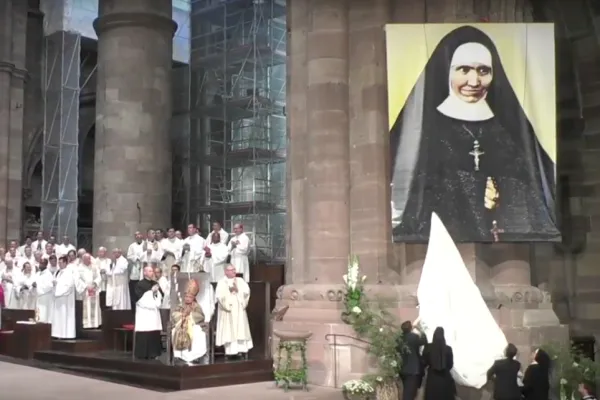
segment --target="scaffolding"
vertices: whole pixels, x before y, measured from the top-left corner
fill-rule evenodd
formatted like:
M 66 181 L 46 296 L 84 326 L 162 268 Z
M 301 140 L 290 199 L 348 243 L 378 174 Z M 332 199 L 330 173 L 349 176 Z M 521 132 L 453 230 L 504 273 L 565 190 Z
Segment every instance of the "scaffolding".
M 74 241 L 77 237 L 78 193 L 78 155 L 80 74 L 81 62 L 81 35 L 71 32 L 57 31 L 45 37 L 44 78 L 44 125 L 42 163 L 43 167 L 42 178 L 42 208 L 41 212 L 42 228 L 46 233 L 61 236 L 67 235 Z
M 205 230 L 212 221 L 222 221 L 225 229 L 230 231 L 235 223 L 242 223 L 251 240 L 253 260 L 276 261 L 285 259 L 285 193 L 286 123 L 285 119 L 286 45 L 285 3 L 274 0 L 197 0 L 191 2 L 191 50 L 190 65 L 191 93 L 188 178 L 189 182 L 189 218 Z

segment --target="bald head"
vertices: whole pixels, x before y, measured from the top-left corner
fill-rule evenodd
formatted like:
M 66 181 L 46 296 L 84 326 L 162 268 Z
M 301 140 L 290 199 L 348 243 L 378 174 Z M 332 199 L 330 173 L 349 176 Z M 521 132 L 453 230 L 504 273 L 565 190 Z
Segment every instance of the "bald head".
M 143 271 L 144 278 L 151 280 L 154 280 L 154 268 L 150 265 L 148 264 L 144 266 Z
M 89 253 L 85 253 L 80 257 L 82 258 L 82 262 L 86 265 L 90 265 L 91 263 L 91 255 Z

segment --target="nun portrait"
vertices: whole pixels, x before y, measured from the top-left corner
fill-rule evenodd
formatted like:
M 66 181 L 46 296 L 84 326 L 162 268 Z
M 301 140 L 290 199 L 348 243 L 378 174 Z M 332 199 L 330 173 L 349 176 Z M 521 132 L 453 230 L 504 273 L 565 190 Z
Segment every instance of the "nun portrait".
M 436 212 L 456 242 L 530 241 L 555 239 L 561 237 L 556 226 L 554 207 L 554 164 L 541 146 L 504 71 L 498 52 L 492 40 L 478 28 L 463 26 L 447 34 L 434 50 L 391 130 L 392 190 L 392 213 L 394 240 L 406 242 L 424 242 L 428 240 L 432 212 Z

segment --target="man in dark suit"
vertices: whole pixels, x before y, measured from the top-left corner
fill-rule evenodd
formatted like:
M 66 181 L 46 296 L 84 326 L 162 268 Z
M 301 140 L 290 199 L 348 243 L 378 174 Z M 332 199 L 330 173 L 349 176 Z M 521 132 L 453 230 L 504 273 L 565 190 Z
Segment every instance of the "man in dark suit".
M 402 360 L 402 365 L 400 375 L 403 384 L 402 397 L 403 400 L 414 400 L 421 385 L 424 370 L 422 359 L 420 353 L 420 347 L 425 345 L 428 342 L 425 336 L 413 332 L 413 325 L 410 321 L 406 321 L 401 325 L 402 335 L 402 343 L 398 347 Z

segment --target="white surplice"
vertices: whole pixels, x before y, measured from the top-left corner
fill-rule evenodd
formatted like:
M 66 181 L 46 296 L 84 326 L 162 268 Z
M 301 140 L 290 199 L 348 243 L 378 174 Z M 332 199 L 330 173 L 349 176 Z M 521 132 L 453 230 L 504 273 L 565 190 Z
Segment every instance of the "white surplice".
M 37 294 L 36 289 L 33 284 L 36 282 L 36 274 L 33 272 L 26 274 L 21 273 L 16 284 L 16 289 L 18 293 L 18 298 L 19 308 L 25 310 L 35 310 L 36 306 L 36 302 Z
M 169 274 L 172 266 L 174 264 L 181 258 L 182 253 L 183 241 L 177 238 L 169 239 L 171 238 L 164 238 L 161 242 L 161 247 L 163 251 L 163 256 L 162 267 L 163 274 Z
M 206 245 L 206 240 L 197 234 L 195 234 L 186 238 L 183 242 L 182 247 L 186 244 L 189 246 L 189 250 L 184 255 L 183 252 L 179 262 L 182 268 L 181 269 L 182 272 L 199 272 L 203 265 L 204 249 Z
M 3 272 L 1 277 L 4 294 L 5 302 L 5 308 L 10 309 L 19 309 L 19 298 L 17 290 L 17 285 L 19 278 L 20 273 L 14 266 L 9 270 L 8 268 Z
M 146 240 L 145 245 L 145 249 L 143 252 L 141 259 L 142 263 L 155 263 L 160 264 L 162 258 L 164 253 L 160 244 L 158 241 L 151 242 Z M 150 254 L 147 250 L 151 250 Z
M 20 270 L 22 270 L 24 264 L 27 262 L 31 265 L 33 271 L 35 272 L 37 269 L 39 264 L 36 260 L 34 255 L 32 255 L 28 257 L 24 256 L 17 258 L 17 265 Z
M 128 269 L 129 275 L 128 280 L 139 280 L 143 279 L 142 272 L 142 266 L 143 258 L 145 254 L 145 242 L 139 242 L 141 243 L 133 242 L 129 247 L 127 253 Z
M 160 291 L 154 292 L 148 289 L 136 303 L 135 320 L 135 331 L 139 332 L 162 331 L 162 321 L 160 313 L 160 308 L 163 296 L 160 293 Z
M 76 267 L 66 267 L 58 272 L 55 280 L 56 284 L 54 290 L 54 305 L 52 319 L 52 337 L 63 339 L 74 339 L 76 336 L 76 324 L 75 301 L 76 293 L 81 293 L 85 288 L 83 281 L 79 278 L 79 274 Z
M 208 246 L 211 251 L 211 257 L 206 257 L 206 254 L 203 255 L 202 263 L 204 270 L 210 274 L 211 282 L 217 282 L 225 277 L 225 269 L 227 265 L 227 259 L 229 255 L 229 251 L 227 245 L 222 243 L 211 244 Z
M 207 353 L 208 347 L 207 335 L 206 333 L 199 324 L 194 324 L 191 328 L 191 338 L 192 340 L 191 349 L 187 350 L 173 350 L 173 356 L 187 362 L 191 362 L 202 357 Z M 215 304 L 215 292 L 213 287 L 208 280 L 204 280 L 201 284 L 201 290 L 196 297 L 196 301 L 201 308 L 205 318 L 204 322 L 209 324 L 214 314 Z
M 43 240 L 37 240 L 32 242 L 31 246 L 30 246 L 33 252 L 38 251 L 39 251 L 43 252 L 47 243 L 47 241 L 42 239 Z
M 88 329 L 94 329 L 100 327 L 102 321 L 100 303 L 100 288 L 102 280 L 99 267 L 93 264 L 88 266 L 82 265 L 82 269 L 80 271 L 80 279 L 82 280 L 85 287 L 82 294 L 83 300 L 82 318 L 83 328 Z
M 229 233 L 227 232 L 222 228 L 221 228 L 218 233 L 220 237 L 222 243 L 226 245 L 228 243 Z M 207 235 L 206 244 L 207 245 L 213 244 L 212 239 L 212 235 L 216 232 L 212 231 Z
M 419 316 L 422 328 L 430 341 L 436 327 L 443 327 L 447 344 L 452 347 L 454 356 L 454 367 L 451 373 L 458 384 L 479 389 L 487 383 L 486 373 L 495 360 L 502 358 L 507 342 L 504 334 L 494 319 L 477 286 L 473 281 L 468 271 L 459 251 L 439 217 L 433 213 L 428 248 L 417 292 L 419 304 Z
M 244 275 L 243 276 L 244 281 L 249 282 L 250 280 L 249 262 L 248 257 L 250 250 L 250 238 L 244 233 L 233 236 L 229 242 L 228 249 L 231 256 L 230 263 L 235 267 L 236 273 Z M 236 244 L 234 248 L 234 243 Z
M 106 290 L 106 306 L 110 307 L 114 310 L 127 310 L 131 309 L 131 302 L 128 284 L 129 280 L 128 268 L 129 262 L 121 255 L 110 267 L 106 272 L 107 287 Z
M 246 353 L 253 348 L 253 344 L 246 310 L 250 297 L 250 289 L 246 282 L 241 278 L 236 278 L 231 279 L 225 278 L 219 280 L 215 293 L 219 308 L 217 316 L 216 346 L 224 346 L 226 355 L 234 355 L 240 353 Z M 234 286 L 234 281 L 238 289 L 237 293 L 231 293 L 230 288 Z
M 55 247 L 55 252 L 57 257 L 59 257 L 66 256 L 69 252 L 70 251 L 77 251 L 77 250 L 74 245 L 70 244 L 64 245 L 66 244 L 60 244 Z
M 52 323 L 52 317 L 54 305 L 54 287 L 53 283 L 58 270 L 59 269 L 49 267 L 43 271 L 37 273 L 36 278 L 36 290 L 37 294 L 36 303 L 36 310 L 37 308 L 39 322 L 46 323 Z
M 171 286 L 169 280 L 169 279 L 164 276 L 160 276 L 162 277 L 158 280 L 158 283 L 160 287 L 164 294 L 161 306 L 162 309 L 169 309 L 171 308 L 170 301 L 170 294 Z

